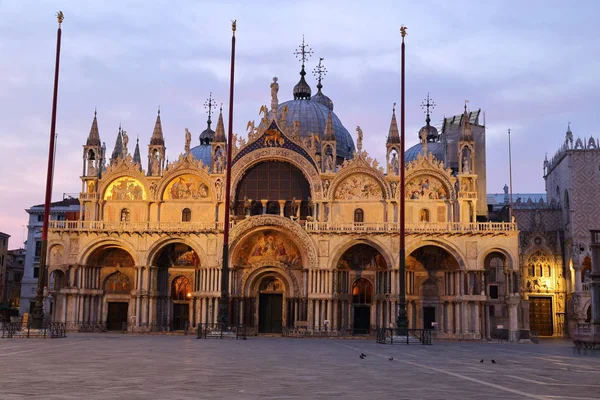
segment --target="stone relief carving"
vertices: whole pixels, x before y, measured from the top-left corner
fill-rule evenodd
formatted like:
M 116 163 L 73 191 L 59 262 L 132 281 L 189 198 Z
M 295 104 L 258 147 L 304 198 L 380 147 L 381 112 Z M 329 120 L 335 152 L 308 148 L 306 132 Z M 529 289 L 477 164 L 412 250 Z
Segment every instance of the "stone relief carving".
M 334 199 L 339 200 L 370 199 L 373 198 L 383 198 L 383 193 L 380 184 L 370 176 L 365 174 L 355 174 L 357 175 L 352 175 L 344 179 L 337 187 L 335 192 Z

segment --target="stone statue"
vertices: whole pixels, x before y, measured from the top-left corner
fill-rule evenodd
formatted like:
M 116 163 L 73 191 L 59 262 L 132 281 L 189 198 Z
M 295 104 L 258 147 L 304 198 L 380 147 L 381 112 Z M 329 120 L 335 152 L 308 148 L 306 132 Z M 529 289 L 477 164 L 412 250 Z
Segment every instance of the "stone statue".
M 307 200 L 308 200 L 308 209 L 309 215 L 310 217 L 314 217 L 314 202 L 313 202 L 311 197 L 309 196 Z
M 467 154 L 463 156 L 462 165 L 462 172 L 465 173 L 469 174 L 471 173 L 470 164 Z
M 326 160 L 326 172 L 332 172 L 334 167 L 333 164 L 333 158 L 332 154 L 328 154 Z
M 95 191 L 95 185 L 94 181 L 89 181 L 88 186 L 88 193 L 94 193 Z
M 327 179 L 323 181 L 323 183 L 324 195 L 327 196 L 328 191 L 330 184 L 329 179 L 328 181 Z
M 293 123 L 293 129 L 292 138 L 297 141 L 300 137 L 300 125 L 301 127 L 300 121 L 296 120 Z
M 278 79 L 279 78 L 275 77 L 274 76 L 273 81 L 270 85 L 271 91 L 271 109 L 275 111 L 278 107 L 278 98 L 277 96 L 279 88 L 279 84 L 277 83 Z
M 152 158 L 151 173 L 152 176 L 156 176 L 159 175 L 159 160 L 156 158 Z
M 95 161 L 91 159 L 89 160 L 88 161 L 88 167 L 87 176 L 95 176 L 96 174 L 96 170 L 93 164 L 93 161 Z
M 187 127 L 186 129 L 185 127 L 185 145 L 184 149 L 185 153 L 189 153 L 190 149 L 191 139 L 191 134 Z
M 129 142 L 128 136 L 125 130 L 122 130 L 123 146 L 123 152 L 125 156 L 128 152 L 128 140 Z
M 247 198 L 245 195 L 244 200 L 244 213 L 247 217 L 250 216 L 252 207 L 252 200 Z
M 218 201 L 221 201 L 222 197 L 222 192 L 223 184 L 221 179 L 217 179 L 215 183 L 215 188 L 216 196 Z
M 390 170 L 393 174 L 398 175 L 399 173 L 399 164 L 397 156 L 398 155 L 394 152 L 392 156 L 392 160 L 390 162 L 390 167 L 389 165 Z
M 357 148 L 360 152 L 362 150 L 363 134 L 363 132 L 359 125 L 356 129 L 357 133 Z
M 293 219 L 297 218 L 299 209 L 299 203 L 297 202 L 295 197 L 293 197 L 291 205 L 291 218 Z
M 154 199 L 156 195 L 157 187 L 157 186 L 156 182 L 153 182 L 150 187 L 151 198 Z
M 391 187 L 392 197 L 395 197 L 396 195 L 397 184 L 396 182 L 392 182 L 390 185 Z

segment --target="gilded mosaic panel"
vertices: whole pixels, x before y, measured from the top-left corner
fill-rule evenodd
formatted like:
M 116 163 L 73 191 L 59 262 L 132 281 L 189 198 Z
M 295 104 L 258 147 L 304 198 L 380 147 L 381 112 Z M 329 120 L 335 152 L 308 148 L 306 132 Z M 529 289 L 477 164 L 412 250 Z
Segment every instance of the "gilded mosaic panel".
M 119 200 L 123 201 L 144 200 L 147 198 L 145 189 L 142 183 L 137 179 L 130 177 L 121 177 L 111 182 L 105 192 L 104 196 L 104 200 Z
M 170 182 L 163 193 L 163 200 L 176 200 L 199 199 L 207 198 L 209 195 L 209 191 L 208 187 L 201 178 L 195 175 L 185 174 L 177 177 Z

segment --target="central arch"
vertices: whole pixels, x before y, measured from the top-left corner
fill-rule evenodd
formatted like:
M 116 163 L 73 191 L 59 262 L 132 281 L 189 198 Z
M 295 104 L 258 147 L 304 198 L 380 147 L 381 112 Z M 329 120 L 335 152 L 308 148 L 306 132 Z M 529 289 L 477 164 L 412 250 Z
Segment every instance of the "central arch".
M 410 298 L 408 306 L 409 324 L 413 327 L 427 329 L 433 329 L 438 324 L 444 322 L 444 305 L 440 297 L 458 293 L 460 289 L 455 287 L 456 278 L 461 268 L 458 259 L 447 250 L 439 246 L 429 244 L 414 249 L 407 258 L 406 263 L 407 284 L 406 289 L 407 294 Z

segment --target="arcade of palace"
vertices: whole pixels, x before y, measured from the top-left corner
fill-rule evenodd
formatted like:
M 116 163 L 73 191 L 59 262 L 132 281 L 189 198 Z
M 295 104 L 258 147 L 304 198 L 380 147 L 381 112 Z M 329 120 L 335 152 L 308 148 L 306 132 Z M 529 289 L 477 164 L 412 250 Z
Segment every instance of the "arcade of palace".
M 487 222 L 485 142 L 485 128 L 479 121 L 480 111 L 467 111 L 445 120 L 440 132 L 431 125 L 428 112 L 425 126 L 419 131 L 420 143 L 406 151 L 406 192 L 398 191 L 400 138 L 394 110 L 387 135 L 385 164 L 381 165 L 362 148 L 363 130 L 358 126 L 356 143 L 333 111 L 333 103 L 322 92 L 321 78 L 315 96 L 304 79 L 304 64 L 300 81 L 293 89 L 294 99 L 279 104 L 277 78 L 271 85 L 271 107 L 262 106 L 260 123 L 249 122 L 247 138 L 235 137 L 231 162 L 232 174 L 230 256 L 230 323 L 247 325 L 251 332 L 270 333 L 299 328 L 361 335 L 394 324 L 397 313 L 399 254 L 398 218 L 401 195 L 406 202 L 407 234 L 407 306 L 410 328 L 437 328 L 439 337 L 473 339 L 492 336 L 499 329 L 507 330 L 513 340 L 529 335 L 529 303 L 522 300 L 519 264 L 519 233 L 514 222 Z M 120 329 L 124 322 L 134 331 L 153 326 L 176 330 L 199 323 L 216 323 L 222 259 L 226 138 L 221 112 L 214 132 L 210 118 L 197 146 L 191 147 L 191 133 L 186 130 L 185 149 L 176 161 L 165 162 L 165 143 L 159 112 L 148 148 L 147 170 L 143 170 L 138 143 L 131 157 L 126 132 L 119 130 L 113 155 L 107 161 L 99 133 L 96 115 L 83 150 L 82 190 L 80 196 L 81 216 L 79 221 L 52 221 L 49 242 L 50 295 L 53 299 L 52 318 L 57 321 L 80 322 L 106 322 L 108 329 Z

